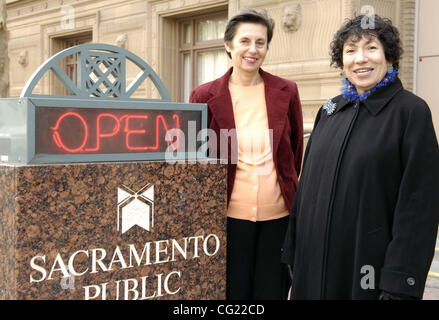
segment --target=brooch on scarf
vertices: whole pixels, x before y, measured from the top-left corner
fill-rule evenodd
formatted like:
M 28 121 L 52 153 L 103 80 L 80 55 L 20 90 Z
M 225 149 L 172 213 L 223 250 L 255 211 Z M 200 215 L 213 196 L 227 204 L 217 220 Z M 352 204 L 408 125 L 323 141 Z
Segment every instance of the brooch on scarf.
M 328 99 L 323 106 L 323 109 L 326 110 L 326 111 L 328 115 L 332 115 L 334 112 L 336 108 L 336 104 L 330 99 Z

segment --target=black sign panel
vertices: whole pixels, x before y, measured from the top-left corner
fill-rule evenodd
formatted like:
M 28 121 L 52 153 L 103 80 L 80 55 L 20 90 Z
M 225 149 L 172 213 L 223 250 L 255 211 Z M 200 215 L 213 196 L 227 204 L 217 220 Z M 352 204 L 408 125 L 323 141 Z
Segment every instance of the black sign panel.
M 35 155 L 44 154 L 48 155 L 77 154 L 110 154 L 133 153 L 158 153 L 170 151 L 185 152 L 190 144 L 189 139 L 196 139 L 196 134 L 201 130 L 202 116 L 202 111 L 186 110 L 164 110 L 119 108 L 94 108 L 54 107 L 36 106 L 35 111 Z M 196 142 L 197 149 L 202 142 Z

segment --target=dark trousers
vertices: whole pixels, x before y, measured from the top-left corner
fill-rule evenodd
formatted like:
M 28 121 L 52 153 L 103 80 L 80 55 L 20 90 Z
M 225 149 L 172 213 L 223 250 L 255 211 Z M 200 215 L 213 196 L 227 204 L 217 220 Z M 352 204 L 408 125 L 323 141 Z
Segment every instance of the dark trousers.
M 281 249 L 288 224 L 289 216 L 283 218 L 268 221 L 254 222 L 231 218 L 227 218 L 227 275 L 226 298 L 229 300 L 235 300 L 240 299 L 251 300 L 274 299 L 279 300 L 287 298 L 290 282 L 286 266 L 281 263 Z

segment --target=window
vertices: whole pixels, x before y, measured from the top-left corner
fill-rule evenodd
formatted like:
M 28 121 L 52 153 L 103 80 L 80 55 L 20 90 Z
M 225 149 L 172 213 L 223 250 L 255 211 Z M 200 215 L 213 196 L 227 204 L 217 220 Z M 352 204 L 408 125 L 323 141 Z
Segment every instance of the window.
M 53 50 L 52 54 L 54 54 L 65 49 L 78 45 L 92 42 L 92 32 L 86 32 L 73 35 L 62 37 L 53 38 Z M 77 54 L 74 54 L 61 61 L 61 67 L 66 73 L 69 78 L 77 85 Z M 61 85 L 57 78 L 54 77 L 52 81 L 51 90 L 52 94 L 71 95 L 71 93 L 68 89 Z
M 228 59 L 223 42 L 224 33 L 227 23 L 227 12 L 225 11 L 220 13 L 196 17 L 179 21 L 178 26 L 179 35 L 178 39 L 179 43 L 179 55 L 178 59 L 179 73 L 179 83 L 177 87 L 179 92 L 178 100 L 188 102 L 191 90 L 199 85 L 215 79 L 223 75 L 228 70 Z

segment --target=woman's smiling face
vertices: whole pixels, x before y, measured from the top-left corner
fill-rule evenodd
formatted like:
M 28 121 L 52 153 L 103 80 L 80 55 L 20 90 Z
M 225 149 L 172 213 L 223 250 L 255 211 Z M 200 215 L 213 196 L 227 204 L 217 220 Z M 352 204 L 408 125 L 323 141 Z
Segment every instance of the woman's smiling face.
M 256 23 L 248 23 L 247 22 L 238 24 L 235 36 L 233 38 L 232 43 L 225 43 L 226 50 L 231 54 L 233 69 L 234 67 L 234 72 L 257 73 L 263 62 L 268 51 L 267 34 L 267 29 L 264 25 Z
M 345 41 L 343 48 L 343 70 L 349 80 L 356 88 L 358 93 L 363 93 L 375 87 L 384 77 L 387 71 L 387 67 L 391 65 L 386 59 L 383 45 L 381 43 L 377 37 L 372 35 L 373 36 L 363 36 L 358 40 L 357 36 L 352 36 Z

